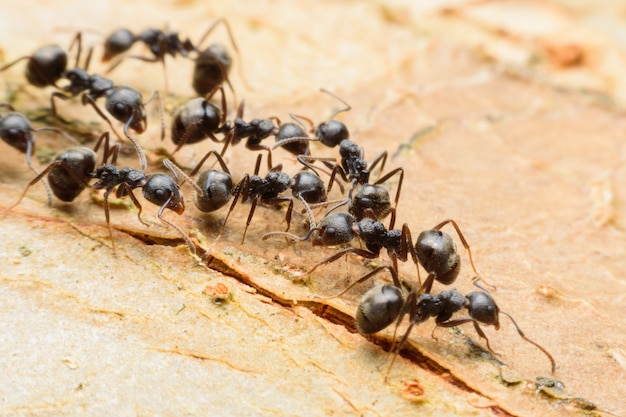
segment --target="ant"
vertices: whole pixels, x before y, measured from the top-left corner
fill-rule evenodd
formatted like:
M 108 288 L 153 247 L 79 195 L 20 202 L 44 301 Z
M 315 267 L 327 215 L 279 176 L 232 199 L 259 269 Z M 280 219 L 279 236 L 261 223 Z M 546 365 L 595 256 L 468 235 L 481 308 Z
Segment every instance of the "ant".
M 161 206 L 158 212 L 158 217 L 163 223 L 171 226 L 181 234 L 194 254 L 195 247 L 188 236 L 177 226 L 161 216 L 165 208 L 169 208 L 178 214 L 182 214 L 184 207 L 183 199 L 177 184 L 178 176 L 173 172 L 175 179 L 163 173 L 147 175 L 142 171 L 129 168 L 118 169 L 115 165 L 119 153 L 120 145 L 109 147 L 109 132 L 104 132 L 99 138 L 93 150 L 85 147 L 74 147 L 61 154 L 43 171 L 39 174 L 29 183 L 16 203 L 11 206 L 9 211 L 20 203 L 31 186 L 40 181 L 47 175 L 52 191 L 56 197 L 65 202 L 71 202 L 86 188 L 90 187 L 95 190 L 104 189 L 104 208 L 106 221 L 111 241 L 114 242 L 110 223 L 108 198 L 113 189 L 117 186 L 116 197 L 120 198 L 128 194 L 138 210 L 138 218 L 141 223 L 148 226 L 141 218 L 142 207 L 132 191 L 136 188 L 141 188 L 145 198 L 154 204 Z M 96 169 L 96 153 L 103 142 L 104 144 L 104 154 L 102 165 Z M 96 183 L 90 186 L 89 182 L 93 179 L 98 179 Z
M 275 236 L 284 236 L 294 240 L 304 241 L 310 238 L 313 246 L 334 246 L 348 243 L 356 237 L 361 237 L 367 249 L 352 247 L 345 248 L 315 264 L 308 272 L 311 273 L 320 266 L 333 262 L 348 253 L 353 253 L 367 259 L 375 259 L 380 255 L 380 251 L 384 248 L 392 260 L 394 271 L 398 270 L 397 261 L 407 262 L 409 254 L 416 266 L 418 279 L 422 290 L 426 292 L 430 291 L 435 280 L 445 285 L 453 284 L 460 272 L 461 260 L 456 247 L 450 235 L 440 230 L 449 223 L 454 227 L 464 247 L 467 251 L 473 271 L 478 275 L 473 259 L 470 247 L 456 222 L 451 219 L 444 220 L 433 228 L 421 232 L 413 246 L 411 232 L 407 223 L 403 224 L 402 229 L 388 229 L 372 215 L 372 211 L 368 210 L 369 216 L 359 220 L 349 213 L 342 212 L 329 215 L 323 218 L 319 225 L 315 225 L 314 219 L 308 232 L 302 237 L 283 232 L 274 232 L 263 235 L 262 240 Z M 419 269 L 420 263 L 429 275 L 422 285 Z
M 396 321 L 396 330 L 404 316 L 408 315 L 410 324 L 397 346 L 396 352 L 400 351 L 407 339 L 414 325 L 422 323 L 433 317 L 438 327 L 454 327 L 471 322 L 479 336 L 486 341 L 487 349 L 495 355 L 489 344 L 489 340 L 479 325 L 494 326 L 495 330 L 499 330 L 500 324 L 499 315 L 502 314 L 508 317 L 514 325 L 520 337 L 540 350 L 547 356 L 551 363 L 551 372 L 555 372 L 556 362 L 550 353 L 540 345 L 527 337 L 522 331 L 510 314 L 500 310 L 489 291 L 478 282 L 481 278 L 477 275 L 472 281 L 480 290 L 464 295 L 455 289 L 446 290 L 434 295 L 427 292 L 420 292 L 412 291 L 404 298 L 396 270 L 389 266 L 381 266 L 366 275 L 350 286 L 360 283 L 385 269 L 390 271 L 394 285 L 378 285 L 369 290 L 362 298 L 357 309 L 356 318 L 357 330 L 363 334 L 372 334 L 382 330 Z M 453 314 L 467 308 L 469 317 L 455 319 L 451 318 Z M 344 294 L 347 290 L 338 295 Z
M 96 154 L 101 144 L 104 142 L 104 154 L 103 165 L 111 155 L 114 162 L 117 157 L 119 144 L 112 148 L 109 148 L 109 132 L 104 132 L 99 138 L 95 145 L 93 150 L 83 146 L 74 147 L 69 149 L 56 157 L 54 161 L 50 164 L 32 180 L 28 184 L 17 201 L 7 210 L 11 210 L 19 204 L 25 196 L 30 187 L 31 187 L 48 175 L 48 181 L 54 195 L 60 200 L 64 202 L 72 202 L 84 189 L 88 187 L 96 165 Z M 51 205 L 51 199 L 48 204 Z
M 147 175 L 144 171 L 127 167 L 119 169 L 112 163 L 101 166 L 90 176 L 98 181 L 91 186 L 94 190 L 104 189 L 104 202 L 105 216 L 112 242 L 113 240 L 110 221 L 108 198 L 113 189 L 117 186 L 116 197 L 120 198 L 128 195 L 138 210 L 137 216 L 139 221 L 146 226 L 150 226 L 141 218 L 142 207 L 132 191 L 137 188 L 141 188 L 144 199 L 160 207 L 156 215 L 162 223 L 173 228 L 182 236 L 192 253 L 196 253 L 195 246 L 189 237 L 180 227 L 163 217 L 163 213 L 166 208 L 171 210 L 180 215 L 184 212 L 184 200 L 178 184 L 178 174 L 171 169 L 172 176 L 162 173 L 158 173 Z
M 6 143 L 16 149 L 25 154 L 26 163 L 29 168 L 36 176 L 40 173 L 32 166 L 32 156 L 34 152 L 35 145 L 33 133 L 44 131 L 52 131 L 60 134 L 76 142 L 75 139 L 58 129 L 51 127 L 33 128 L 29 120 L 22 114 L 14 111 L 13 106 L 8 103 L 0 103 L 0 107 L 8 108 L 10 112 L 4 116 L 0 116 L 0 138 Z M 51 204 L 50 190 L 44 181 L 44 185 L 48 194 L 49 204 Z
M 75 68 L 67 69 L 67 53 L 61 48 L 55 45 L 50 45 L 42 47 L 29 56 L 22 57 L 2 67 L 0 71 L 4 71 L 24 59 L 28 60 L 25 72 L 26 78 L 32 85 L 42 88 L 48 86 L 52 86 L 60 90 L 51 94 L 51 109 L 53 118 L 57 118 L 55 98 L 66 100 L 82 94 L 82 105 L 89 104 L 119 137 L 111 122 L 98 106 L 96 100 L 100 98 L 105 98 L 105 108 L 114 118 L 124 124 L 124 133 L 134 146 L 140 158 L 142 169 L 147 165 L 146 159 L 137 141 L 128 134 L 129 128 L 140 134 L 147 128 L 147 119 L 144 105 L 159 97 L 156 91 L 147 102 L 143 103 L 141 93 L 131 87 L 121 86 L 115 86 L 112 81 L 97 74 L 90 75 L 87 71 L 91 58 L 92 49 L 89 49 L 83 68 L 79 67 L 80 57 L 82 49 L 82 36 L 80 32 L 75 35 L 70 46 L 70 50 L 77 44 L 77 51 Z M 68 80 L 69 84 L 62 87 L 57 86 L 57 82 L 62 79 Z
M 226 29 L 231 43 L 239 58 L 240 53 L 228 22 L 224 18 L 219 18 L 203 34 L 196 45 L 188 38 L 183 41 L 177 32 L 171 32 L 153 28 L 146 29 L 135 35 L 129 30 L 125 28 L 118 29 L 111 33 L 105 40 L 102 61 L 106 62 L 130 49 L 135 43 L 140 42 L 147 46 L 152 56 L 129 55 L 125 58 L 132 58 L 147 62 L 161 62 L 165 71 L 165 57 L 169 55 L 175 58 L 178 54 L 189 59 L 191 53 L 195 53 L 195 60 L 192 86 L 199 96 L 205 96 L 214 90 L 225 82 L 229 85 L 230 89 L 234 91 L 228 77 L 232 64 L 232 58 L 222 44 L 214 44 L 202 50 L 201 46 L 209 35 L 219 24 L 223 24 Z M 120 58 L 107 69 L 107 73 L 119 66 L 124 58 Z
M 220 234 L 222 234 L 227 221 L 238 201 L 240 196 L 244 202 L 252 202 L 241 242 L 243 244 L 257 205 L 260 202 L 267 205 L 277 205 L 284 202 L 289 203 L 285 217 L 288 231 L 290 226 L 293 207 L 293 197 L 278 195 L 290 188 L 294 197 L 306 203 L 317 203 L 326 200 L 324 184 L 318 175 L 309 171 L 300 171 L 292 177 L 282 171 L 282 164 L 274 166 L 264 178 L 258 175 L 261 163 L 262 155 L 257 157 L 253 176 L 245 174 L 242 180 L 234 187 L 230 171 L 219 153 L 215 151 L 209 151 L 200 161 L 188 176 L 168 160 L 163 161 L 170 170 L 176 171 L 183 179 L 191 184 L 195 190 L 194 202 L 199 210 L 205 212 L 211 212 L 217 210 L 225 205 L 233 198 L 232 202 L 223 224 Z M 223 171 L 208 170 L 201 173 L 195 182 L 191 179 L 197 174 L 204 163 L 211 156 L 215 156 Z
M 241 102 L 238 108 L 236 118 L 232 123 L 226 120 L 227 107 L 223 87 L 217 87 L 217 89 L 205 98 L 195 98 L 190 100 L 177 110 L 174 115 L 171 134 L 172 140 L 177 147 L 171 154 L 175 154 L 183 145 L 196 143 L 208 138 L 217 143 L 225 143 L 219 155 L 224 155 L 230 144 L 236 145 L 246 138 L 245 148 L 255 151 L 268 151 L 268 169 L 272 168 L 270 148 L 262 145 L 261 141 L 270 136 L 277 133 L 277 128 L 274 123 L 280 124 L 280 120 L 275 117 L 271 117 L 267 119 L 254 119 L 249 122 L 243 120 L 245 101 Z M 221 94 L 221 109 L 208 101 L 218 90 Z M 220 140 L 215 135 L 223 132 L 224 138 Z
M 329 91 L 323 88 L 319 91 L 331 95 L 347 107 L 335 111 L 328 120 L 315 126 L 312 120 L 306 117 L 292 114 L 291 118 L 299 122 L 304 121 L 308 123 L 310 127 L 309 132 L 314 134 L 314 137 L 310 138 L 303 129 L 292 123 L 288 124 L 284 129 L 288 131 L 276 137 L 276 143 L 274 147 L 282 147 L 297 155 L 309 155 L 309 142 L 319 141 L 324 145 L 332 148 L 338 146 L 344 141 L 349 139 L 350 135 L 348 128 L 344 123 L 333 119 L 339 114 L 351 110 L 351 106 L 341 98 Z
M 351 106 L 341 98 L 327 90 L 321 88 L 321 91 L 328 94 L 347 106 L 335 112 L 328 121 L 323 122 L 315 127 L 311 120 L 302 116 L 290 115 L 297 120 L 304 120 L 311 126 L 310 131 L 316 136 L 312 138 L 307 137 L 303 130 L 294 125 L 284 128 L 289 130 L 290 135 L 284 134 L 276 137 L 277 142 L 274 148 L 281 146 L 298 155 L 298 160 L 304 165 L 313 170 L 312 162 L 320 161 L 326 164 L 332 170 L 327 192 L 330 193 L 337 174 L 347 183 L 352 183 L 352 188 L 347 198 L 327 210 L 326 215 L 344 205 L 349 204 L 349 212 L 359 219 L 364 218 L 366 209 L 371 209 L 377 218 L 383 218 L 392 213 L 390 228 L 395 224 L 395 209 L 399 200 L 404 174 L 403 168 L 397 168 L 389 172 L 372 184 L 369 181 L 370 173 L 379 163 L 383 171 L 388 155 L 385 150 L 369 164 L 365 161 L 363 148 L 349 139 L 350 135 L 349 131 L 345 124 L 334 119 L 339 113 L 351 110 Z M 318 141 L 329 147 L 339 146 L 339 151 L 341 158 L 341 164 L 331 163 L 332 159 L 309 156 L 308 142 Z M 400 175 L 393 206 L 387 189 L 381 185 L 396 175 Z

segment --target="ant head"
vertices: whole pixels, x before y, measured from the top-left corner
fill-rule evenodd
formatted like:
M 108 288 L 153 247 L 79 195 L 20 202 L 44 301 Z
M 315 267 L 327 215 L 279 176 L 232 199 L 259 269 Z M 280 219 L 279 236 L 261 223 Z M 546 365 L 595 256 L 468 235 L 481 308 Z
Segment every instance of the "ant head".
M 123 53 L 130 49 L 136 40 L 135 36 L 128 29 L 120 28 L 115 31 L 105 40 L 102 61 L 106 62 L 118 55 Z
M 402 309 L 404 302 L 401 290 L 397 287 L 389 285 L 379 285 L 371 289 L 363 296 L 357 309 L 356 320 L 357 330 L 362 334 L 372 334 L 382 330 L 391 324 L 396 320 Z
M 62 76 L 67 66 L 68 55 L 62 48 L 57 45 L 47 45 L 34 52 L 28 59 L 25 71 L 25 76 L 31 85 L 42 88 L 48 86 L 54 85 Z
M 194 199 L 196 207 L 203 212 L 211 212 L 219 209 L 229 202 L 232 196 L 233 188 L 233 182 L 231 176 L 225 172 L 213 170 L 207 170 L 200 174 L 196 182 L 203 194 L 202 195 L 196 194 Z
M 199 97 L 190 100 L 177 110 L 174 116 L 172 126 L 172 141 L 177 145 L 182 144 L 193 144 L 212 136 L 220 126 L 222 114 L 220 109 L 203 98 Z
M 456 279 L 460 271 L 461 263 L 456 247 L 450 235 L 439 230 L 432 229 L 421 232 L 418 237 L 415 246 L 416 254 L 421 265 L 430 273 L 434 273 L 437 281 L 445 285 L 452 284 Z
M 485 292 L 481 291 L 477 291 L 468 293 L 466 297 L 470 304 L 467 306 L 470 317 L 479 322 L 486 325 L 493 325 L 497 331 L 499 328 L 499 309 L 492 296 Z
M 158 173 L 149 176 L 142 188 L 142 192 L 145 198 L 154 204 L 166 208 L 168 208 L 180 215 L 184 212 L 184 203 L 182 194 L 175 180 L 167 174 Z
M 353 216 L 347 213 L 342 212 L 338 213 L 335 213 L 325 217 L 318 226 L 318 234 L 312 240 L 312 245 L 330 246 L 342 244 L 350 242 L 353 238 L 355 234 L 353 229 L 355 221 Z
M 143 133 L 145 131 L 147 124 L 146 114 L 141 95 L 139 92 L 129 87 L 115 87 L 111 93 L 106 98 L 105 106 L 107 110 L 114 118 L 123 123 L 127 123 L 129 128 L 139 133 Z

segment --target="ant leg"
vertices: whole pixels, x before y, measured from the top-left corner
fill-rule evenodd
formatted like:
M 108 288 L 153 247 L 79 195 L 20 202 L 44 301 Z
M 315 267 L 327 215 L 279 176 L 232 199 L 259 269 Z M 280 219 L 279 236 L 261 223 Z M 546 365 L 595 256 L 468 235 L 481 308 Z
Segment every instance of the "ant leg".
M 475 328 L 478 335 L 485 340 L 488 351 L 494 355 L 499 356 L 496 352 L 494 352 L 490 346 L 489 341 L 487 337 L 480 327 L 475 319 L 469 318 L 461 318 L 459 319 L 449 320 L 441 322 L 437 322 L 437 326 L 447 328 L 456 327 L 466 323 L 472 322 Z
M 79 69 L 80 65 L 80 58 L 82 51 L 82 34 L 80 31 L 75 34 L 70 43 L 68 50 L 68 52 L 71 52 L 75 45 L 77 46 L 77 51 L 75 63 L 74 67 Z M 87 67 L 84 67 L 85 71 L 87 71 Z
M 418 292 L 421 293 L 430 293 L 433 284 L 436 277 L 436 274 L 432 273 L 429 273 L 429 274 L 421 287 Z
M 446 219 L 437 225 L 432 229 L 439 230 L 447 224 L 449 223 L 453 225 L 465 249 L 467 250 L 471 265 L 474 272 L 478 278 L 476 281 L 481 280 L 489 287 L 493 290 L 497 288 L 486 280 L 478 273 L 474 263 L 470 247 L 466 240 L 457 223 L 452 219 Z
M 161 127 L 161 141 L 163 141 L 165 137 L 165 119 L 162 100 L 161 100 L 159 92 L 156 89 L 152 94 L 150 98 L 146 101 L 142 103 L 144 107 L 151 103 L 155 99 L 158 104 L 158 108 L 160 117 Z M 147 127 L 147 120 L 146 122 L 146 129 Z
M 311 273 L 320 266 L 328 264 L 340 258 L 344 255 L 348 253 L 353 253 L 359 256 L 361 256 L 367 259 L 374 259 L 378 257 L 380 253 L 375 253 L 367 250 L 351 247 L 340 250 L 332 256 L 326 258 L 314 265 L 315 266 L 308 271 L 309 275 Z
M 108 230 L 112 245 L 112 250 L 115 251 L 115 245 L 113 237 L 112 230 L 110 223 L 110 216 L 108 200 L 109 195 L 111 190 L 107 189 L 106 189 L 103 195 L 103 203 L 105 214 L 105 218 Z
M 386 182 L 390 178 L 395 175 L 399 173 L 398 185 L 396 191 L 394 202 L 394 206 L 392 214 L 392 218 L 395 223 L 395 210 L 397 207 L 399 200 L 402 186 L 404 177 L 404 171 L 401 167 L 393 170 L 386 174 L 375 182 L 375 186 Z
M 393 340 L 390 348 L 389 353 L 393 353 L 393 357 L 387 371 L 387 375 L 389 374 L 396 360 L 405 344 L 406 343 L 414 325 L 418 323 L 414 318 L 417 316 L 417 293 L 411 291 L 405 301 L 402 309 L 394 327 Z M 410 319 L 410 323 L 403 336 L 400 341 L 396 344 L 396 338 L 397 330 L 405 314 L 409 314 Z
M 387 151 L 384 151 L 377 156 L 368 164 L 368 168 L 371 172 L 380 162 L 380 166 L 379 177 L 381 172 L 383 172 L 387 159 L 388 155 Z M 379 183 L 379 181 L 376 182 Z
M 383 265 L 376 268 L 363 276 L 356 281 L 351 284 L 345 289 L 341 292 L 333 296 L 327 297 L 320 297 L 316 296 L 315 298 L 319 299 L 328 300 L 340 297 L 345 294 L 357 285 L 362 283 L 379 273 L 386 268 L 391 273 L 393 282 L 397 288 L 401 288 L 401 284 L 398 277 L 397 273 L 391 266 L 387 265 Z
M 399 257 L 404 263 L 408 258 L 409 253 L 416 267 L 418 282 L 420 286 L 422 285 L 421 276 L 419 268 L 419 263 L 415 247 L 412 242 L 412 238 L 411 234 L 410 229 L 407 223 L 404 223 L 402 227 L 400 251 Z
M 244 231 L 241 242 L 242 246 L 243 245 L 245 241 L 245 239 L 249 225 L 250 224 L 254 214 L 256 207 L 258 203 L 258 198 L 256 198 L 252 201 L 251 206 Z
M 72 98 L 72 96 L 68 96 L 60 92 L 53 92 L 50 97 L 51 109 L 51 113 L 53 120 L 55 124 L 60 120 L 64 123 L 68 124 L 69 122 L 62 118 L 58 116 L 56 105 L 54 99 L 57 98 L 64 100 L 68 100 Z
M 54 132 L 61 135 L 67 139 L 68 139 L 73 143 L 78 146 L 79 146 L 83 145 L 77 140 L 73 137 L 65 132 L 57 128 L 51 127 L 42 127 L 40 128 L 33 128 L 32 131 L 37 132 L 45 131 L 49 131 Z
M 30 187 L 34 185 L 38 182 L 42 180 L 52 169 L 59 166 L 64 168 L 67 172 L 70 175 L 76 180 L 81 182 L 85 187 L 89 187 L 88 181 L 87 183 L 84 178 L 81 178 L 79 174 L 74 171 L 69 165 L 62 161 L 54 161 L 33 179 L 29 183 L 24 190 L 17 201 L 5 210 L 9 211 L 18 205 L 22 201 Z
M 101 118 L 108 124 L 110 128 L 118 138 L 118 139 L 122 140 L 121 136 L 114 127 L 110 120 L 106 116 L 98 106 L 93 97 L 87 94 L 83 94 L 81 100 L 83 105 L 90 104 Z M 71 98 L 59 93 L 53 93 L 53 96 L 61 98 L 65 100 Z M 53 117 L 56 117 L 56 111 L 54 106 L 52 106 Z
M 137 215 L 138 219 L 144 226 L 149 227 L 150 225 L 144 221 L 141 217 L 142 207 L 132 191 L 132 188 L 128 184 L 124 183 L 118 187 L 118 189 L 115 196 L 119 198 L 123 196 L 128 195 L 131 200 L 135 206 L 139 210 Z
M 551 371 L 554 375 L 556 367 L 556 363 L 553 357 L 547 350 L 537 343 L 530 339 L 524 334 L 510 314 L 506 313 L 507 312 L 500 311 L 500 313 L 506 315 L 511 320 L 519 334 L 524 340 L 533 345 L 543 352 L 549 359 L 551 363 Z
M 288 202 L 289 203 L 285 217 L 285 222 L 286 220 L 287 226 L 285 233 L 289 231 L 293 208 L 294 203 L 293 202 L 293 198 L 289 196 L 282 196 L 280 197 L 276 197 L 271 199 L 264 202 L 269 205 L 278 205 L 284 202 Z
M 229 175 L 231 175 L 230 171 L 228 167 L 220 154 L 213 150 L 207 153 L 194 168 L 190 174 L 190 176 L 194 176 L 199 170 L 202 165 L 210 155 L 214 155 L 216 158 L 222 169 L 222 171 Z
M 218 238 L 223 234 L 227 221 L 238 201 L 240 196 L 243 194 L 242 200 L 245 201 L 248 195 L 250 184 L 250 176 L 246 173 L 242 180 L 238 183 L 233 192 L 234 197 L 221 229 L 219 233 Z M 244 236 L 245 239 L 245 233 Z
M 472 268 L 475 274 L 479 277 L 479 274 L 474 264 L 472 255 L 470 247 L 465 238 L 458 225 L 454 220 L 450 219 L 446 219 L 434 227 L 432 228 L 435 230 L 439 230 L 449 223 L 453 225 L 465 249 L 467 250 Z
M 33 140 L 28 140 L 26 144 L 27 146 L 26 153 L 26 163 L 30 170 L 38 177 L 42 180 L 42 183 L 46 191 L 48 207 L 52 207 L 52 192 L 48 183 L 44 180 L 42 175 L 40 178 L 40 173 L 33 167 L 31 158 L 33 150 Z M 21 196 L 20 199 L 21 201 Z
M 267 151 L 267 164 L 268 170 L 273 171 L 271 170 L 276 170 L 274 166 L 272 164 L 272 155 L 271 150 L 268 146 L 257 144 L 259 145 L 250 145 L 246 144 L 246 148 L 252 151 Z M 282 163 L 281 166 L 282 168 Z

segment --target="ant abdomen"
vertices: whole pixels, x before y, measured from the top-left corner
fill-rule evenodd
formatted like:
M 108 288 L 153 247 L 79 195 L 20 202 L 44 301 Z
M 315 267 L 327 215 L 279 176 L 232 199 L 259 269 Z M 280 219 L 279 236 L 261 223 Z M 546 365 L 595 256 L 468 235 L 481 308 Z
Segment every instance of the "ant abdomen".
M 221 85 L 228 79 L 228 74 L 232 66 L 232 58 L 224 46 L 220 44 L 214 44 L 199 53 L 195 61 L 193 76 L 192 86 L 197 95 L 204 96 L 212 92 Z
M 52 191 L 56 197 L 65 202 L 71 202 L 85 189 L 96 164 L 96 155 L 94 151 L 85 147 L 76 147 L 70 149 L 58 156 L 55 160 L 59 165 L 52 168 L 48 174 L 48 182 Z M 69 174 L 68 169 L 71 169 L 76 175 Z M 84 179 L 84 181 L 78 181 L 77 176 Z
M 307 138 L 308 136 L 303 127 L 295 123 L 288 122 L 280 125 L 278 132 L 275 136 L 275 141 L 278 146 L 283 141 L 295 138 Z M 281 146 L 282 148 L 295 155 L 308 155 L 309 146 L 308 141 L 304 140 L 292 141 Z
M 433 273 L 436 280 L 442 284 L 447 285 L 451 284 L 455 281 L 459 274 L 461 266 L 461 261 L 457 251 L 456 246 L 450 235 L 439 230 L 432 229 L 421 232 L 418 237 L 415 248 L 419 262 L 428 273 Z
M 296 196 L 300 195 L 307 203 L 314 204 L 326 201 L 326 190 L 323 182 L 319 176 L 309 171 L 301 171 L 294 175 L 292 182 L 292 194 Z
M 392 324 L 398 317 L 404 305 L 404 300 L 402 296 L 402 292 L 398 287 L 390 285 L 380 285 L 370 289 L 362 298 L 356 313 L 356 320 L 357 330 L 362 334 L 372 334 L 380 331 Z
M 355 220 L 353 216 L 348 213 L 341 212 L 326 216 L 318 225 L 319 234 L 312 239 L 312 245 L 330 246 L 342 244 L 349 242 L 354 238 L 355 234 L 353 228 L 355 224 Z
M 67 66 L 67 55 L 65 51 L 57 45 L 47 45 L 34 52 L 28 59 L 25 71 L 25 77 L 31 85 L 41 88 L 55 84 L 62 76 Z
M 216 140 L 213 134 L 220 126 L 222 114 L 220 110 L 215 106 L 202 97 L 199 97 L 188 101 L 185 105 L 178 109 L 173 118 L 172 131 L 171 137 L 174 144 L 179 145 L 180 143 L 191 144 L 199 142 L 209 137 L 214 140 Z
M 0 137 L 4 142 L 23 153 L 27 153 L 29 146 L 34 147 L 33 137 L 31 124 L 26 117 L 19 113 L 15 112 L 11 112 L 0 119 Z
M 120 28 L 112 33 L 105 41 L 104 46 L 104 53 L 102 59 L 103 62 L 107 62 L 114 57 L 123 53 L 130 49 L 136 40 L 135 36 L 128 29 Z

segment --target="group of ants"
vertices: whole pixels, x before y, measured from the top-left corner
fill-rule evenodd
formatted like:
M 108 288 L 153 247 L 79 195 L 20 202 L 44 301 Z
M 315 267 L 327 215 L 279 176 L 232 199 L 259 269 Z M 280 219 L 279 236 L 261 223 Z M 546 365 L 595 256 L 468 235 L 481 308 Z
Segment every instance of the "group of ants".
M 159 207 L 157 216 L 163 223 L 172 227 L 183 237 L 191 252 L 196 253 L 195 245 L 183 229 L 163 216 L 165 209 L 181 214 L 185 208 L 180 188 L 186 181 L 194 190 L 194 204 L 201 212 L 214 212 L 231 202 L 221 231 L 239 200 L 251 204 L 242 240 L 243 244 L 257 205 L 275 206 L 287 203 L 285 231 L 267 233 L 261 239 L 280 237 L 322 246 L 344 246 L 341 250 L 317 263 L 309 272 L 351 253 L 367 259 L 376 259 L 384 248 L 392 264 L 376 267 L 333 298 L 338 297 L 381 272 L 389 271 L 393 284 L 373 286 L 362 298 L 356 311 L 356 328 L 362 334 L 375 334 L 396 322 L 396 330 L 406 315 L 410 325 L 391 351 L 399 352 L 406 342 L 413 327 L 433 317 L 438 327 L 453 327 L 472 322 L 477 334 L 486 341 L 487 349 L 494 354 L 480 325 L 500 327 L 500 315 L 507 316 L 523 339 L 543 352 L 550 361 L 553 374 L 557 363 L 547 350 L 526 336 L 508 313 L 500 310 L 474 265 L 470 248 L 457 223 L 450 219 L 420 233 L 414 245 L 408 224 L 394 229 L 404 170 L 398 167 L 382 175 L 388 154 L 384 152 L 370 162 L 365 161 L 363 148 L 351 140 L 348 126 L 334 118 L 351 107 L 330 91 L 321 90 L 346 105 L 319 125 L 303 115 L 290 115 L 294 122 L 283 123 L 277 118 L 243 120 L 244 102 L 239 105 L 235 119 L 228 121 L 224 83 L 234 92 L 228 77 L 233 59 L 224 46 L 216 43 L 204 49 L 200 46 L 215 27 L 221 24 L 227 28 L 233 48 L 239 53 L 228 23 L 220 18 L 205 33 L 198 43 L 180 39 L 178 33 L 150 28 L 136 35 L 127 29 L 118 29 L 105 39 L 102 61 L 116 60 L 106 72 L 112 71 L 127 57 L 165 65 L 165 57 L 179 55 L 194 62 L 193 87 L 198 95 L 174 111 L 171 126 L 171 138 L 176 147 L 172 155 L 184 146 L 207 139 L 223 145 L 221 151 L 210 150 L 188 174 L 168 158 L 163 161 L 169 173 L 146 174 L 147 160 L 141 147 L 131 131 L 141 135 L 147 128 L 146 104 L 161 99 L 156 91 L 145 103 L 141 93 L 130 87 L 116 85 L 112 80 L 87 71 L 94 48 L 89 49 L 84 64 L 80 65 L 82 38 L 80 33 L 75 36 L 67 52 L 58 45 L 45 46 L 0 68 L 2 72 L 21 61 L 26 61 L 25 76 L 30 86 L 55 88 L 50 98 L 52 117 L 57 118 L 55 99 L 67 100 L 80 95 L 82 103 L 91 105 L 119 139 L 111 147 L 109 131 L 101 134 L 93 149 L 77 145 L 57 156 L 53 162 L 40 172 L 33 165 L 34 133 L 44 130 L 63 132 L 53 127 L 33 128 L 28 119 L 6 102 L 0 105 L 10 111 L 0 117 L 0 136 L 5 143 L 26 154 L 26 165 L 36 174 L 12 208 L 19 204 L 30 187 L 41 181 L 46 189 L 50 206 L 53 193 L 60 201 L 71 202 L 85 189 L 103 190 L 105 218 L 112 241 L 108 198 L 114 191 L 117 198 L 128 196 L 137 208 L 139 222 L 148 225 L 141 217 L 142 208 L 133 191 L 139 188 L 145 199 Z M 472 282 L 479 290 L 464 294 L 453 288 L 434 294 L 430 291 L 435 281 L 443 285 L 452 285 L 460 273 L 461 259 L 451 236 L 441 229 L 448 224 L 453 227 L 467 252 L 475 276 Z M 236 184 L 223 157 L 227 148 L 243 141 L 248 149 L 259 152 L 253 174 L 247 174 Z M 279 147 L 294 155 L 303 169 L 291 176 L 282 171 L 282 164 L 272 165 L 272 150 Z M 294 202 L 302 203 L 310 228 L 303 237 L 289 232 Z M 122 140 L 133 144 L 138 155 L 140 169 L 116 166 Z M 398 279 L 398 261 L 415 263 L 419 284 L 408 287 Z M 340 159 L 312 156 L 309 149 L 312 142 L 339 149 Z M 106 112 L 123 125 L 123 136 L 118 133 L 104 111 L 96 103 L 103 98 Z M 144 43 L 150 55 L 132 55 L 128 52 L 135 43 Z M 385 183 L 397 177 L 396 193 L 393 202 Z M 333 200 L 327 198 L 335 183 L 345 197 Z M 267 153 L 268 172 L 265 177 L 259 175 L 263 153 Z M 312 210 L 326 207 L 323 219 L 317 224 Z M 68 67 L 68 52 L 77 49 L 74 67 Z M 219 168 L 200 171 L 211 157 Z M 361 247 L 345 246 L 356 238 L 362 241 Z M 467 309 L 467 317 L 453 318 L 453 314 Z M 102 162 L 98 167 L 97 154 L 101 146 L 103 150 Z M 262 142 L 272 136 L 276 139 L 272 147 Z M 374 169 L 380 173 L 374 182 L 369 177 Z M 428 273 L 423 283 L 420 274 L 420 266 Z M 391 218 L 388 228 L 381 222 L 387 217 Z M 321 174 L 330 176 L 326 186 Z M 210 101 L 220 95 L 222 100 Z

